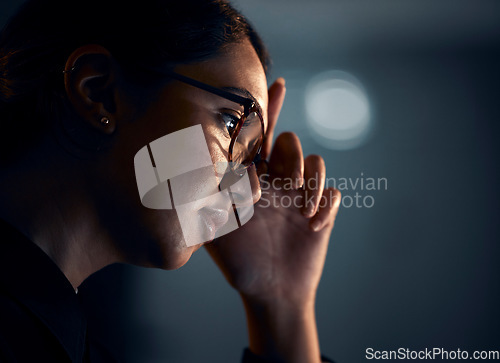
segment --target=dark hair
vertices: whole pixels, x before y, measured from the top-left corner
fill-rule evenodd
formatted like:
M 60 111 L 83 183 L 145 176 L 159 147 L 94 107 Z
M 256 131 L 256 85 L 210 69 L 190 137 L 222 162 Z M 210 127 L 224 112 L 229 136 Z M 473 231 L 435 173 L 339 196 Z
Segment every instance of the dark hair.
M 197 62 L 213 57 L 227 45 L 246 38 L 250 40 L 260 59 L 266 73 L 270 62 L 268 53 L 259 36 L 243 15 L 230 5 L 227 0 L 143 0 L 138 3 L 120 0 L 28 0 L 10 20 L 0 35 L 0 156 L 4 157 L 13 149 L 25 148 L 30 142 L 34 142 L 42 130 L 47 129 L 49 120 L 59 117 L 60 108 L 65 99 L 62 73 L 67 57 L 78 47 L 87 44 L 98 44 L 108 49 L 113 56 L 124 69 L 129 65 L 138 64 L 154 66 L 183 64 Z

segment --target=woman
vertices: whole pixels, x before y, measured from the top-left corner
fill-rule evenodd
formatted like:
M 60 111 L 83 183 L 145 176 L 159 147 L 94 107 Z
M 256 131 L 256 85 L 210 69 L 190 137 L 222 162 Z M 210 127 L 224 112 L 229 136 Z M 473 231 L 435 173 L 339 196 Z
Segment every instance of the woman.
M 194 0 L 190 1 L 146 0 L 136 7 L 112 0 L 92 0 L 70 5 L 63 0 L 28 0 L 4 30 L 0 42 L 0 109 L 2 132 L 0 187 L 0 212 L 2 240 L 0 256 L 0 358 L 7 361 L 108 361 L 92 342 L 92 336 L 85 331 L 85 318 L 79 309 L 77 288 L 88 276 L 106 266 L 118 262 L 165 269 L 179 269 L 202 244 L 187 246 L 176 210 L 146 208 L 139 194 L 134 159 L 140 149 L 165 136 L 200 124 L 213 165 L 238 160 L 249 177 L 255 209 L 253 217 L 237 229 L 203 245 L 241 297 L 247 314 L 250 341 L 243 360 L 248 361 L 321 362 L 314 312 L 314 300 L 339 202 L 339 191 L 324 188 L 325 168 L 321 156 L 303 157 L 299 139 L 292 133 L 279 134 L 272 148 L 273 133 L 285 95 L 284 79 L 278 79 L 267 89 L 268 55 L 258 35 L 243 17 L 224 0 Z M 235 159 L 234 139 L 249 118 L 250 110 L 222 96 L 216 89 L 242 96 L 257 108 L 264 135 L 245 151 L 253 158 Z M 301 204 L 268 203 L 286 197 Z M 259 185 L 257 171 L 266 187 L 266 201 Z M 166 158 L 180 157 L 174 149 Z M 291 180 L 288 186 L 273 181 Z M 182 146 L 196 149 L 198 143 Z

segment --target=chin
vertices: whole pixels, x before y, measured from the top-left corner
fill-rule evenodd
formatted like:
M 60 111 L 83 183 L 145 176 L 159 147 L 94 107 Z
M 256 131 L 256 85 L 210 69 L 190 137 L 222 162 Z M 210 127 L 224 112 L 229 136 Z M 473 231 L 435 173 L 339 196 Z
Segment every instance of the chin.
M 166 262 L 162 268 L 166 270 L 174 270 L 179 268 L 183 266 L 188 262 L 192 255 L 194 253 L 200 249 L 206 244 L 212 242 L 213 240 L 206 242 L 202 243 L 189 247 L 184 247 L 182 253 L 178 253 L 173 260 L 171 255 L 165 262 Z
M 157 258 L 149 259 L 154 261 L 154 267 L 160 268 L 166 270 L 174 270 L 179 268 L 183 266 L 188 262 L 192 255 L 199 247 L 197 246 L 187 247 L 184 245 L 181 246 L 179 245 L 172 248 L 172 246 L 168 246 L 161 251 L 161 258 Z
M 154 218 L 149 215 L 145 222 L 141 223 L 141 227 L 133 234 L 135 242 L 129 244 L 130 249 L 127 254 L 129 262 L 136 265 L 147 267 L 158 268 L 166 270 L 175 270 L 185 265 L 189 260 L 194 252 L 200 249 L 207 242 L 189 246 L 185 243 L 184 236 L 176 215 L 172 216 L 165 212 L 154 214 Z M 197 227 L 196 232 L 200 229 Z M 213 238 L 208 241 L 211 242 Z

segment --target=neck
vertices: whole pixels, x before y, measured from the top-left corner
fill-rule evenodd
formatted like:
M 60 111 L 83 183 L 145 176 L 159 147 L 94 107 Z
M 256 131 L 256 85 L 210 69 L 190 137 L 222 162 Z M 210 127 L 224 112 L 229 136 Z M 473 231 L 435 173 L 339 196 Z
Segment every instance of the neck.
M 12 224 L 42 249 L 58 266 L 75 289 L 90 275 L 108 265 L 120 261 L 119 255 L 105 229 L 101 226 L 94 206 L 85 185 L 85 167 L 67 156 L 43 152 L 44 158 L 29 158 L 2 172 L 0 176 L 0 217 Z

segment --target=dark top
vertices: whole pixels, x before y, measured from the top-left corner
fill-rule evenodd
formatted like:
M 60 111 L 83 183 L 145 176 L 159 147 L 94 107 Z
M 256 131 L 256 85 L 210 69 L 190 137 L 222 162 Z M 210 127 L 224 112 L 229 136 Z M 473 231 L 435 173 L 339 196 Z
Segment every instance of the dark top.
M 87 322 L 79 296 L 60 269 L 39 247 L 10 225 L 0 219 L 0 362 L 116 362 L 102 345 L 92 340 L 92 335 L 87 333 Z M 242 357 L 242 363 L 263 363 L 267 362 L 245 349 Z M 332 362 L 326 358 L 322 357 L 324 362 Z

